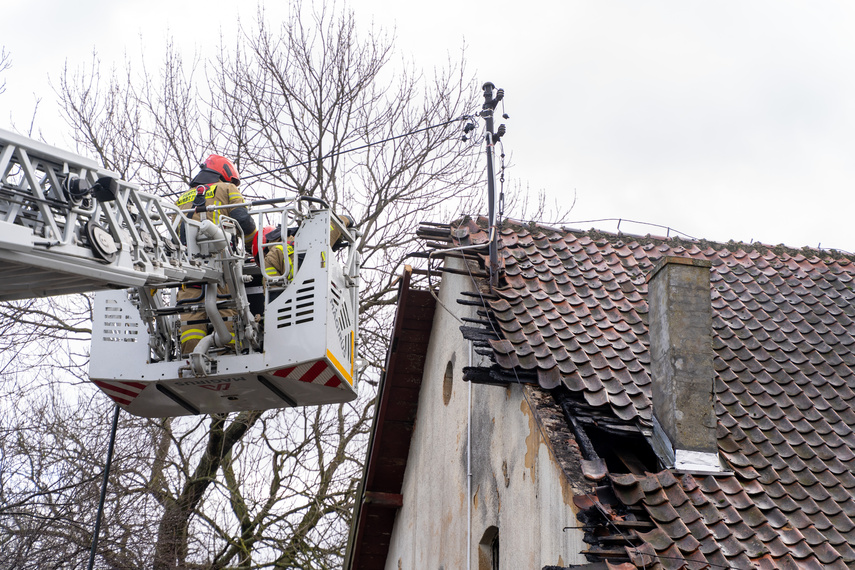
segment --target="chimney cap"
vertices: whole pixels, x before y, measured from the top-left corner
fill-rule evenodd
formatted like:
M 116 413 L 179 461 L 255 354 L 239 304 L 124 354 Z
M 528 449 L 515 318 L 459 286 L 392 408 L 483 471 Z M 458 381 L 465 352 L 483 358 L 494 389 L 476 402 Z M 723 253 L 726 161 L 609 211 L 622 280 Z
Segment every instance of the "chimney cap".
M 690 257 L 670 256 L 661 257 L 645 279 L 645 283 L 649 283 L 664 267 L 670 264 L 684 265 L 705 268 L 710 268 L 712 264 L 709 260 L 689 258 Z

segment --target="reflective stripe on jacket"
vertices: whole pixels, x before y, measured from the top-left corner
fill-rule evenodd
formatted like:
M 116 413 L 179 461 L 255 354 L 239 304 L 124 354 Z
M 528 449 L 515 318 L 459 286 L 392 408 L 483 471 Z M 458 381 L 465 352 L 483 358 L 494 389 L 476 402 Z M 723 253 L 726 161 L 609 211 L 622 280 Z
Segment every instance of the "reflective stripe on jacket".
M 185 192 L 178 198 L 176 205 L 180 208 L 185 210 L 192 207 L 197 196 L 199 188 L 205 187 L 204 196 L 206 206 L 220 206 L 228 204 L 244 204 L 245 200 L 236 185 L 222 182 L 213 184 L 197 186 Z M 235 219 L 239 224 L 244 234 L 246 243 L 250 243 L 256 232 L 255 224 L 245 207 L 239 207 L 228 210 L 226 215 Z M 213 210 L 211 214 L 211 221 L 216 224 L 219 220 L 220 210 Z M 201 220 L 201 214 L 195 212 L 191 217 L 196 220 Z
M 282 275 L 285 269 L 285 265 L 284 250 L 282 245 L 272 246 L 264 258 L 265 268 L 265 272 L 267 276 L 274 277 Z M 294 250 L 293 245 L 288 243 L 288 255 L 290 260 L 289 271 L 287 278 L 289 281 L 293 279 L 294 261 Z

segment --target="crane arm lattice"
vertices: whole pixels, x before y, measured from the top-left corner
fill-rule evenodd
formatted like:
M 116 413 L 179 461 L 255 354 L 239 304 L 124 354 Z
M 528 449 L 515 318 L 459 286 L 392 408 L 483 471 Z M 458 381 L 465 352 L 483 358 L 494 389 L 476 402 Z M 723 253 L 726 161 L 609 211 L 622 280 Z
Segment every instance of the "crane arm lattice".
M 198 230 L 201 224 L 188 220 L 176 206 L 119 179 L 117 174 L 102 168 L 94 161 L 5 130 L 0 129 L 0 279 L 0 301 L 97 290 L 217 279 L 222 273 L 218 266 L 201 262 L 179 240 L 178 226 L 187 222 L 190 231 Z

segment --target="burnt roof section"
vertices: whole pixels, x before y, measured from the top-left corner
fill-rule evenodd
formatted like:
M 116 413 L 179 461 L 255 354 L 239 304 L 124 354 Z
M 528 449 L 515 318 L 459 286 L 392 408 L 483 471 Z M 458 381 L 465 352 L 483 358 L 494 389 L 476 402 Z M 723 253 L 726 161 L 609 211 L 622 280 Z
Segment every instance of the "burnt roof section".
M 499 335 L 481 337 L 499 368 L 528 374 L 548 390 L 560 384 L 577 400 L 576 406 L 649 434 L 652 416 L 646 273 L 665 255 L 710 261 L 718 448 L 731 474 L 708 476 L 670 472 L 611 475 L 612 486 L 620 507 L 601 519 L 602 529 L 615 526 L 607 520 L 653 521 L 654 529 L 634 533 L 632 540 L 611 550 L 624 551 L 622 560 L 640 568 L 855 568 L 855 412 L 855 307 L 855 265 L 851 256 L 818 250 L 621 235 L 528 225 L 506 225 L 500 232 L 500 263 L 505 271 L 489 307 Z M 464 220 L 448 228 L 451 245 L 486 243 L 483 221 Z
M 345 560 L 344 568 L 371 570 L 384 568 L 397 509 L 402 505 L 402 485 L 417 412 L 419 393 L 436 303 L 429 291 L 411 288 L 412 267 L 406 266 L 400 286 L 395 321 L 385 371 L 379 386 L 376 407 L 362 480 L 358 493 Z

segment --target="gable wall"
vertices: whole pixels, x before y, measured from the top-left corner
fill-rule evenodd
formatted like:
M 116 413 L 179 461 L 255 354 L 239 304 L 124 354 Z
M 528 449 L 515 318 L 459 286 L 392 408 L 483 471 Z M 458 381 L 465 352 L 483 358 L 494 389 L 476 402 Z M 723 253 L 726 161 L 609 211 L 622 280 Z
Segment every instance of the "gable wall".
M 479 569 L 479 541 L 490 526 L 499 527 L 500 568 L 540 568 L 546 565 L 584 564 L 582 532 L 572 527 L 578 527 L 570 487 L 540 434 L 540 430 L 523 396 L 523 387 L 472 386 L 472 544 L 467 548 L 467 415 L 470 385 L 462 381 L 462 368 L 469 365 L 468 343 L 461 337 L 460 324 L 441 307 L 437 307 L 419 401 L 419 408 L 403 486 L 403 507 L 398 511 L 386 565 L 387 570 L 425 568 L 449 570 L 467 568 L 467 556 L 471 556 L 471 568 Z M 456 304 L 463 289 L 474 291 L 467 277 L 445 274 L 439 299 L 460 317 L 477 318 L 474 307 Z M 443 380 L 449 360 L 453 362 L 452 392 L 447 406 L 443 399 Z M 462 263 L 451 259 L 450 265 L 464 270 Z M 477 360 L 473 365 L 488 364 Z

